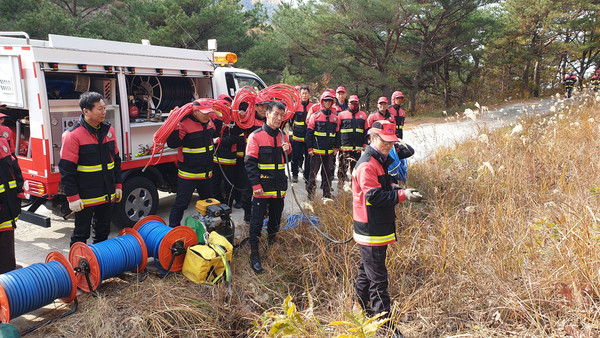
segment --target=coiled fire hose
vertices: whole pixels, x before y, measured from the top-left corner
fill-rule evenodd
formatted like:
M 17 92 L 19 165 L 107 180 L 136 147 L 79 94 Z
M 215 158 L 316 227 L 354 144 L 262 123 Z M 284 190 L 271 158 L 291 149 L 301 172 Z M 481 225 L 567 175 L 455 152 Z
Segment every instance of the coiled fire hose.
M 112 238 L 102 242 L 88 245 L 79 241 L 71 247 L 69 254 L 69 259 L 71 265 L 75 267 L 77 283 L 80 289 L 84 291 L 94 293 L 102 283 L 102 281 L 127 271 L 138 273 L 145 271 L 147 260 L 147 253 L 144 241 L 138 232 L 130 228 L 125 228 L 120 232 L 118 237 Z
M 57 298 L 66 303 L 76 302 L 77 286 L 73 269 L 65 257 L 65 256 L 55 250 L 49 254 L 46 259 L 46 263 L 37 263 L 27 267 L 11 271 L 4 274 L 0 275 L 0 321 L 7 323 L 12 319 L 51 303 Z
M 147 252 L 148 257 L 153 257 L 156 266 L 167 273 L 181 270 L 183 266 L 186 251 L 189 246 L 197 244 L 198 242 L 197 236 L 194 230 L 186 226 L 179 226 L 172 228 L 166 225 L 164 221 L 158 216 L 153 215 L 144 217 L 133 228 L 138 231 L 146 244 Z

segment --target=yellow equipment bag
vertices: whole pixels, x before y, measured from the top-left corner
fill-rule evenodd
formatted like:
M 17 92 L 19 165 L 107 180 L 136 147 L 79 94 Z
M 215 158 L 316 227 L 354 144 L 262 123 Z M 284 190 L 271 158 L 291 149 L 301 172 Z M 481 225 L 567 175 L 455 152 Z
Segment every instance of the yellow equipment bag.
M 223 236 L 214 231 L 206 239 L 206 244 L 200 244 L 188 247 L 182 270 L 183 274 L 195 283 L 201 283 L 216 284 L 224 274 L 226 280 L 229 284 L 229 288 L 231 293 L 231 279 L 230 262 L 232 258 L 233 245 Z

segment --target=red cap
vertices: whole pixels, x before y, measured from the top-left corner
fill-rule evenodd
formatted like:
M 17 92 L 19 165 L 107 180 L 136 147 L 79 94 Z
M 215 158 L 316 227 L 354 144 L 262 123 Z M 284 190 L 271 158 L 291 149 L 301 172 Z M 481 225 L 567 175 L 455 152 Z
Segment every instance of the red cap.
M 271 101 L 271 99 L 264 95 L 260 94 L 256 96 L 255 105 L 266 104 L 270 103 Z
M 388 99 L 385 97 L 380 97 L 377 102 L 377 104 L 381 103 L 383 102 L 388 103 Z
M 339 86 L 336 91 L 336 93 L 339 92 L 346 92 L 345 88 L 343 86 Z
M 217 99 L 220 100 L 228 101 L 230 103 L 233 101 L 231 97 L 226 94 L 222 94 L 220 95 L 219 95 Z
M 387 142 L 398 142 L 399 140 L 395 133 L 395 124 L 389 121 L 385 120 L 379 120 L 374 122 L 371 128 L 368 132 L 369 135 L 376 134 L 383 140 Z
M 359 99 L 357 95 L 351 95 L 348 101 L 348 102 L 352 102 L 354 101 L 359 102 Z
M 214 111 L 211 104 L 209 102 L 197 100 L 195 101 L 194 101 L 192 105 L 194 110 L 197 110 L 203 113 L 210 113 L 214 112 Z
M 8 115 L 1 113 L 0 114 L 0 118 L 4 118 L 9 116 Z

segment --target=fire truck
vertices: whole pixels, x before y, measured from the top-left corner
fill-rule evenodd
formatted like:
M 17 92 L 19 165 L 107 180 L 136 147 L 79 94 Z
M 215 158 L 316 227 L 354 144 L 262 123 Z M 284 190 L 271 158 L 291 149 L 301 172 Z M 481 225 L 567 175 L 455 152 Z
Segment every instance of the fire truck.
M 177 174 L 177 150 L 166 148 L 160 160 L 153 158 L 150 166 L 143 170 L 151 157 L 152 137 L 168 116 L 171 110 L 199 98 L 215 98 L 222 93 L 233 97 L 242 86 L 250 86 L 258 91 L 265 87 L 264 82 L 253 72 L 232 67 L 238 57 L 232 53 L 219 53 L 214 49 L 205 51 L 150 45 L 146 39 L 139 44 L 49 34 L 48 41 L 30 39 L 25 32 L 0 32 L 0 104 L 7 104 L 5 124 L 14 130 L 17 157 L 25 179 L 24 188 L 28 200 L 20 219 L 43 226 L 50 227 L 50 218 L 36 213 L 41 205 L 66 218 L 70 213 L 67 201 L 62 189 L 58 167 L 63 132 L 77 122 L 81 114 L 78 102 L 80 94 L 87 91 L 95 91 L 101 93 L 107 106 L 106 120 L 114 127 L 122 161 L 123 200 L 114 209 L 113 222 L 120 226 L 131 226 L 140 219 L 156 212 L 159 202 L 158 191 L 176 192 Z

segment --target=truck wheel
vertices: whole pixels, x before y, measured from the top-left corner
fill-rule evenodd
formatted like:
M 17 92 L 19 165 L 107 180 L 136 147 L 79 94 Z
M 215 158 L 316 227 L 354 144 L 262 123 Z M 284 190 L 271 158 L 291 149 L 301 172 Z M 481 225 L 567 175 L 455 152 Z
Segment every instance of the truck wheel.
M 147 178 L 138 176 L 130 178 L 123 183 L 123 197 L 121 202 L 115 205 L 115 211 L 113 214 L 113 222 L 120 227 L 132 227 L 138 221 L 144 217 L 150 215 L 155 214 L 158 207 L 158 194 L 157 189 L 151 180 Z

